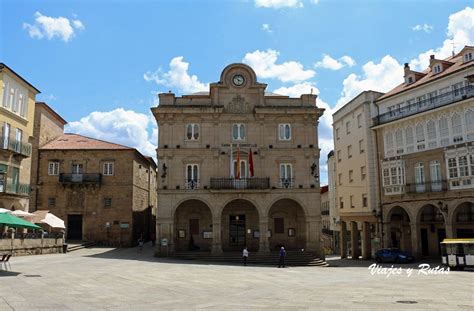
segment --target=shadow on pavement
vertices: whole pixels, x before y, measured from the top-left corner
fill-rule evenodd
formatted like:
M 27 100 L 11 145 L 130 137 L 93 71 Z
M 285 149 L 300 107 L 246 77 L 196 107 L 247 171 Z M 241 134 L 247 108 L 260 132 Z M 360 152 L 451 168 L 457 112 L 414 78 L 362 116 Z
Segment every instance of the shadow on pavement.
M 8 271 L 4 270 L 0 270 L 0 277 L 13 277 L 17 276 L 21 274 L 21 272 Z

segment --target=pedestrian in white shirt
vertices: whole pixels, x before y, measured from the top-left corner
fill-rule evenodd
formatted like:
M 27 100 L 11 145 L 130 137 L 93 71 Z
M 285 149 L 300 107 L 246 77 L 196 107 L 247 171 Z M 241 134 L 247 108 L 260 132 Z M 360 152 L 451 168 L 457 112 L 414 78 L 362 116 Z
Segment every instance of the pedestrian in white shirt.
M 247 264 L 247 260 L 249 255 L 248 249 L 247 251 L 247 247 L 246 246 L 243 250 L 243 254 L 244 266 L 248 265 Z

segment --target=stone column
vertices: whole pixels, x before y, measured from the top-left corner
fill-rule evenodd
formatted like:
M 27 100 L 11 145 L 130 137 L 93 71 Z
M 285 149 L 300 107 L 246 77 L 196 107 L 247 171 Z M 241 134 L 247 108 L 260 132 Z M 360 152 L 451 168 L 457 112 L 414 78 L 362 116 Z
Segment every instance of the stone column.
M 266 253 L 270 252 L 269 246 L 268 229 L 268 220 L 261 220 L 259 224 L 259 230 L 260 234 L 259 243 L 259 253 Z
M 385 222 L 383 223 L 382 224 L 383 229 L 382 236 L 382 241 L 383 245 L 382 246 L 383 248 L 387 248 L 391 247 L 391 228 L 390 223 L 386 222 Z
M 340 252 L 341 258 L 346 258 L 347 256 L 347 244 L 346 237 L 347 235 L 346 222 L 345 222 L 341 220 L 340 227 L 340 248 Z
M 363 247 L 362 251 L 362 255 L 363 259 L 371 259 L 371 240 L 370 223 L 368 222 L 363 222 L 362 231 L 363 232 L 362 237 L 362 247 Z
M 218 254 L 222 253 L 221 233 L 221 224 L 219 219 L 213 219 L 213 228 L 212 226 L 213 231 L 213 235 L 212 248 L 211 252 L 214 254 Z
M 352 259 L 359 259 L 360 253 L 359 247 L 358 244 L 358 238 L 359 234 L 357 224 L 357 222 L 353 221 L 351 221 L 351 253 Z
M 324 254 L 322 250 L 322 244 L 320 240 L 321 236 L 321 222 L 315 219 L 317 217 L 307 217 L 306 226 L 306 246 L 305 250 L 311 251 L 317 253 L 319 257 L 324 258 Z
M 411 251 L 413 256 L 417 257 L 420 255 L 419 246 L 419 238 L 420 232 L 419 224 L 414 222 L 412 222 L 410 223 L 411 243 Z
M 455 238 L 454 233 L 453 225 L 450 223 L 445 223 L 446 237 L 447 238 Z
M 157 234 L 156 253 L 162 256 L 167 256 L 175 251 L 174 238 L 174 229 L 173 220 L 163 219 L 157 224 L 157 230 L 158 228 Z M 167 239 L 169 245 L 165 246 L 161 245 L 161 239 Z

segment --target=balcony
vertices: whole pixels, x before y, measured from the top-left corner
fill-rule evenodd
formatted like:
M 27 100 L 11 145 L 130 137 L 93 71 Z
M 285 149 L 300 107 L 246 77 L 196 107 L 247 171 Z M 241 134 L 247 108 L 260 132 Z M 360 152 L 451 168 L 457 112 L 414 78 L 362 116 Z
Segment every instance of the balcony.
M 329 229 L 323 228 L 322 231 L 323 234 L 330 235 L 332 236 L 333 235 L 333 231 Z
M 440 107 L 442 107 L 474 96 L 474 85 L 469 85 L 443 94 L 442 94 L 429 98 L 425 100 L 414 103 L 389 112 L 384 113 L 378 116 L 373 119 L 374 125 L 378 125 L 401 119 L 419 113 Z
M 448 190 L 448 185 L 446 180 L 443 180 L 439 181 L 428 182 L 418 183 L 408 183 L 405 187 L 405 189 L 406 193 L 420 193 L 443 192 Z
M 18 141 L 14 139 L 7 139 L 6 140 L 4 136 L 0 136 L 0 149 L 15 153 L 16 154 L 26 157 L 30 157 L 31 156 L 32 148 L 32 144 L 19 141 Z
M 293 188 L 294 186 L 294 179 L 292 178 L 280 178 L 279 181 L 279 187 L 282 188 Z
M 321 215 L 329 215 L 330 214 L 329 210 L 322 210 L 321 213 Z
M 214 190 L 226 190 L 231 189 L 239 190 L 244 189 L 259 190 L 270 189 L 270 178 L 243 178 L 239 179 L 231 178 L 210 178 L 210 188 Z
M 199 189 L 200 183 L 198 179 L 192 179 L 190 180 L 185 180 L 185 189 L 192 190 Z
M 28 196 L 30 192 L 30 185 L 28 184 L 17 183 L 7 182 L 0 180 L 0 194 L 5 193 L 3 194 L 11 195 Z
M 101 184 L 101 179 L 102 175 L 99 173 L 86 173 L 88 174 L 83 173 L 79 174 L 67 174 L 61 173 L 59 176 L 59 182 L 65 184 L 92 184 L 90 185 L 97 184 Z

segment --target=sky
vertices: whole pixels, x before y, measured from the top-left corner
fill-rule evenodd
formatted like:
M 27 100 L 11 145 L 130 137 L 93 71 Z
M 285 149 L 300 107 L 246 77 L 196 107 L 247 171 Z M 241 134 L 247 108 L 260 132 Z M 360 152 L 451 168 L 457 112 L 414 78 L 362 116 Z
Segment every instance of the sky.
M 178 96 L 208 89 L 209 83 L 218 81 L 223 68 L 230 63 L 243 62 L 254 68 L 259 82 L 268 83 L 267 91 L 298 97 L 303 93 L 318 93 L 317 106 L 327 109 L 319 124 L 321 184 L 327 184 L 327 154 L 332 148 L 332 113 L 364 90 L 388 91 L 403 81 L 403 63 L 410 63 L 412 69 L 422 70 L 427 67 L 430 53 L 444 59 L 467 45 L 474 45 L 474 11 L 471 1 L 453 0 L 393 1 L 371 0 L 264 0 L 230 1 L 226 0 L 190 1 L 118 0 L 44 1 L 0 0 L 0 61 L 5 63 L 42 92 L 36 99 L 46 102 L 70 123 L 65 130 L 134 147 L 147 155 L 156 156 L 157 126 L 149 108 L 158 104 L 156 93 L 172 91 Z

